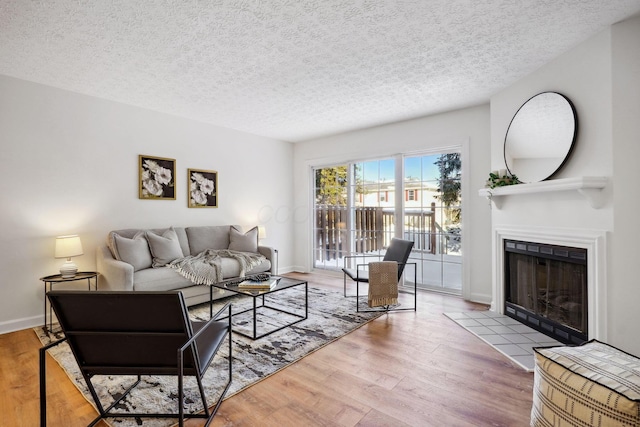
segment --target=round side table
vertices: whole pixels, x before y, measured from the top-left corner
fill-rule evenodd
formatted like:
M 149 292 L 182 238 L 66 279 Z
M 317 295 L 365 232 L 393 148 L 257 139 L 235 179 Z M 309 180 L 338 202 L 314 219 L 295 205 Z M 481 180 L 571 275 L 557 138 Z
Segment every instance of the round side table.
M 98 273 L 96 272 L 86 271 L 88 272 L 78 272 L 73 278 L 64 278 L 59 274 L 51 275 L 39 278 L 44 282 L 44 318 L 45 316 L 44 329 L 50 333 L 52 330 L 52 308 L 49 303 L 48 313 L 49 311 L 49 324 L 47 328 L 47 299 L 46 295 L 47 291 L 47 285 L 49 286 L 49 290 L 53 290 L 54 283 L 55 284 L 86 280 L 87 282 L 88 290 L 91 291 L 91 280 L 94 279 L 94 289 L 97 290 L 97 279 Z

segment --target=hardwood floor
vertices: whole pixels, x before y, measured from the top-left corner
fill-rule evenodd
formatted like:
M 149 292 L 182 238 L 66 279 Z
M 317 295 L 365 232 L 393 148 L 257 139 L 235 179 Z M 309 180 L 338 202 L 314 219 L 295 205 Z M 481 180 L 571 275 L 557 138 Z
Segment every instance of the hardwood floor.
M 481 305 L 467 302 L 455 297 L 430 293 L 419 293 L 418 312 L 400 312 L 384 315 L 261 382 L 225 401 L 213 421 L 212 426 L 522 426 L 528 425 L 531 406 L 533 376 L 510 362 L 507 358 L 447 318 L 441 313 L 486 309 Z M 27 427 L 39 425 L 38 357 L 39 341 L 31 329 L 0 335 L 0 426 Z M 49 358 L 47 367 L 48 379 L 48 426 L 86 426 L 96 415 L 95 410 L 84 399 L 53 360 Z M 313 273 L 288 275 L 307 279 L 312 286 L 342 290 L 342 278 Z M 202 420 L 190 420 L 187 425 L 193 427 L 203 425 Z

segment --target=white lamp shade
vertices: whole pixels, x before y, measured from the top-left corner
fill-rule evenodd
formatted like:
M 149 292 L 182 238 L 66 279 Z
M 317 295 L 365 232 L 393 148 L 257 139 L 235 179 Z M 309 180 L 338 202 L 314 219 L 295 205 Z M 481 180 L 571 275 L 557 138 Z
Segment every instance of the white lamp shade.
M 80 238 L 76 235 L 68 235 L 66 236 L 59 236 L 56 238 L 55 253 L 55 258 L 71 258 L 71 257 L 83 255 L 83 250 Z
M 258 233 L 259 239 L 265 239 L 267 236 L 266 228 L 263 226 L 258 226 Z

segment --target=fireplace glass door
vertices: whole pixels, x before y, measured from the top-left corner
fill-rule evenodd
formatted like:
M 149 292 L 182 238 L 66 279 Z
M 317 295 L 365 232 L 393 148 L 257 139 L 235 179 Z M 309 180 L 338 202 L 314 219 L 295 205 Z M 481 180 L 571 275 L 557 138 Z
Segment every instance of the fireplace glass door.
M 564 342 L 571 342 L 586 339 L 588 323 L 586 262 L 586 251 L 579 248 L 568 248 L 556 246 L 531 244 L 523 242 L 507 242 L 506 251 L 507 267 L 506 288 L 507 313 L 511 312 L 525 324 L 533 323 L 532 326 Z M 555 336 L 558 331 L 560 336 Z

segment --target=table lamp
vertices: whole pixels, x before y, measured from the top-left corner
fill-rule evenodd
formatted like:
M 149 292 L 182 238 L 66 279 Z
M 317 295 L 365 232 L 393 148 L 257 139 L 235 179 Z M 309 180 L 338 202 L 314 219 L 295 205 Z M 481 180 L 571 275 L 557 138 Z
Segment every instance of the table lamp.
M 55 253 L 55 258 L 67 258 L 66 262 L 60 267 L 60 273 L 63 278 L 74 278 L 78 269 L 75 263 L 70 259 L 73 257 L 83 255 L 83 250 L 80 238 L 76 235 L 67 235 L 65 236 L 59 236 L 56 238 Z

